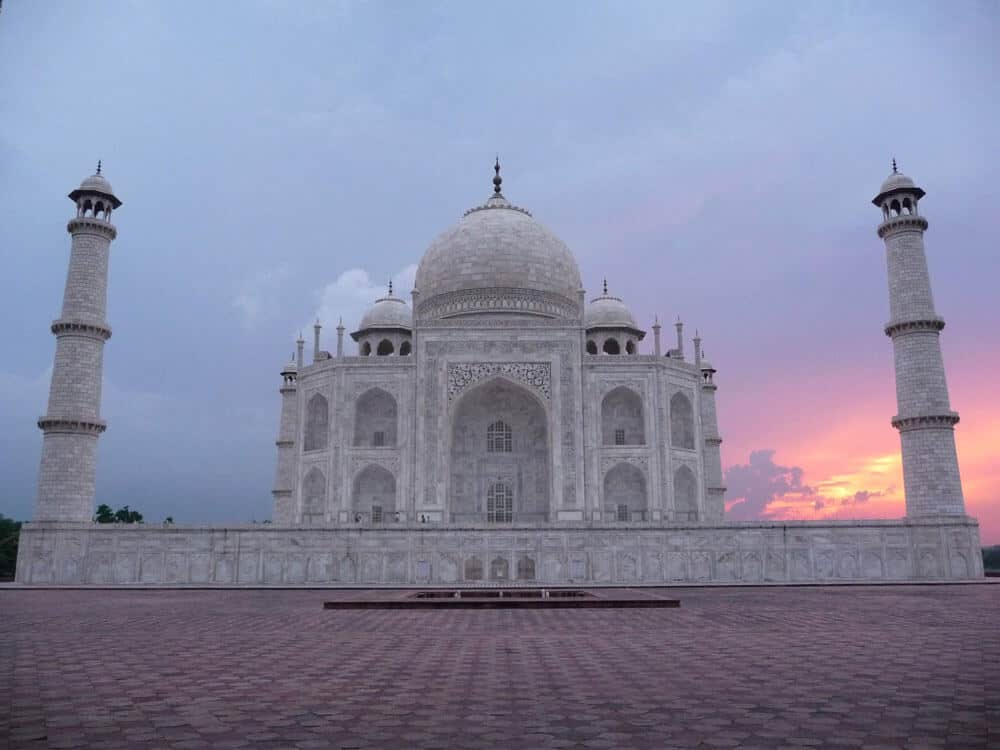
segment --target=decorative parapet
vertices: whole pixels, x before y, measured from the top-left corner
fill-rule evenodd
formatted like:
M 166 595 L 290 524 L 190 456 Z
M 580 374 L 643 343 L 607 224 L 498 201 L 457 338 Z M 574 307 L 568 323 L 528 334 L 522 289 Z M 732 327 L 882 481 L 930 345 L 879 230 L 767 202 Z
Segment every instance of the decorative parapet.
M 901 432 L 906 431 L 922 429 L 928 429 L 953 428 L 960 420 L 959 414 L 953 412 L 935 415 L 923 415 L 908 417 L 901 417 L 897 416 L 892 418 L 892 426 Z
M 106 423 L 101 420 L 90 420 L 69 418 L 47 417 L 40 417 L 37 423 L 39 428 L 48 433 L 90 434 L 97 436 L 106 430 Z
M 77 320 L 60 319 L 52 322 L 51 327 L 51 332 L 58 336 L 64 334 L 71 334 L 80 335 L 106 341 L 111 337 L 112 333 L 111 329 L 107 325 Z
M 546 362 L 475 362 L 471 363 L 453 363 L 448 365 L 448 400 L 451 401 L 468 387 L 491 377 L 499 375 L 523 384 L 535 391 L 547 401 L 551 399 L 551 365 Z
M 891 218 L 885 221 L 878 227 L 877 231 L 879 238 L 884 238 L 886 234 L 898 230 L 909 230 L 916 229 L 924 232 L 928 227 L 928 222 L 923 216 L 917 215 L 903 215 Z
M 922 319 L 895 321 L 891 321 L 885 325 L 884 331 L 887 336 L 892 337 L 897 334 L 902 334 L 919 331 L 931 331 L 940 332 L 945 326 L 945 321 L 939 317 Z

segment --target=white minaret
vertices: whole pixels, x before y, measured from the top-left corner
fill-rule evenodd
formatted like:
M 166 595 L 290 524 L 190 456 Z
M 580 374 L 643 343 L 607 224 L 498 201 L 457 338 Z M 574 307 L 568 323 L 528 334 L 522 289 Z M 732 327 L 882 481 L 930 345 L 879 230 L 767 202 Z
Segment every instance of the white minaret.
M 102 175 L 99 161 L 97 171 L 68 196 L 76 205 L 76 215 L 68 222 L 67 229 L 72 238 L 70 259 L 61 315 L 50 327 L 57 340 L 47 412 L 37 423 L 44 433 L 35 521 L 90 522 L 94 503 L 97 438 L 107 427 L 100 417 L 100 411 L 104 344 L 112 334 L 105 320 L 109 249 L 118 232 L 110 222 L 111 212 L 122 204 L 113 192 L 110 184 Z
M 911 179 L 898 172 L 893 159 L 893 170 L 872 202 L 882 210 L 883 220 L 877 229 L 886 246 L 891 317 L 884 329 L 893 342 L 898 411 L 891 424 L 900 432 L 907 516 L 964 515 L 965 510 L 954 439 L 954 426 L 959 420 L 958 414 L 951 410 L 938 335 L 945 325 L 934 309 L 923 239 L 928 223 L 918 212 L 918 202 L 925 194 Z
M 292 496 L 294 488 L 295 462 L 295 437 L 297 433 L 297 364 L 293 354 L 292 360 L 281 370 L 282 384 L 280 391 L 282 402 L 278 436 L 276 442 L 278 451 L 275 484 L 272 494 L 274 502 L 272 520 L 277 524 L 288 524 L 292 522 Z

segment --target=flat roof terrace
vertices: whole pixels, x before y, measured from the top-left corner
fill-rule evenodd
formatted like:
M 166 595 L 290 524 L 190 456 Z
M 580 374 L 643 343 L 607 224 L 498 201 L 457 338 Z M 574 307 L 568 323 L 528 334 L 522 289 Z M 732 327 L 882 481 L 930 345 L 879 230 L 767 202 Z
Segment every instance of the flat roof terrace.
M 358 597 L 357 590 L 29 590 L 0 585 L 0 745 L 9 747 L 586 748 L 755 747 L 797 746 L 878 747 L 933 746 L 981 748 L 1000 745 L 1000 585 L 658 589 L 657 594 L 682 600 L 671 609 L 530 609 L 328 610 L 323 602 Z

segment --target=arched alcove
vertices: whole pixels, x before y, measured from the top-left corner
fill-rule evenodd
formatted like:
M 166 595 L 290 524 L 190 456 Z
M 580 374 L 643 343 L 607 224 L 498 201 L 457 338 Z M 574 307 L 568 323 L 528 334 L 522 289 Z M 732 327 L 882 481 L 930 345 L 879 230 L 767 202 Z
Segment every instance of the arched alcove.
M 622 462 L 610 469 L 604 477 L 604 512 L 608 518 L 624 521 L 637 520 L 646 520 L 648 505 L 645 477 L 640 469 L 630 463 Z
M 381 388 L 371 388 L 359 397 L 355 405 L 355 416 L 353 445 L 357 447 L 391 447 L 397 445 L 397 403 L 393 396 Z
M 302 490 L 302 522 L 309 524 L 321 523 L 325 520 L 326 500 L 326 479 L 322 471 L 316 467 L 312 467 L 307 473 L 303 481 Z
M 675 447 L 692 450 L 695 446 L 695 435 L 692 403 L 688 396 L 678 391 L 670 398 L 670 418 L 671 444 Z
M 371 356 L 372 349 L 370 341 L 365 341 L 361 344 L 359 352 L 361 356 Z
M 698 521 L 697 485 L 697 481 L 693 471 L 687 466 L 681 466 L 675 472 L 673 481 L 675 512 L 675 519 L 681 521 Z
M 620 346 L 618 340 L 614 338 L 607 338 L 603 345 L 603 353 L 610 355 L 619 355 L 621 352 Z
M 592 340 L 588 340 L 586 343 L 586 350 L 587 354 L 594 355 L 598 355 L 598 350 L 596 342 Z
M 509 489 L 512 521 L 544 521 L 549 517 L 550 479 L 547 414 L 540 401 L 526 389 L 502 378 L 497 378 L 472 388 L 463 395 L 452 411 L 449 498 L 451 518 L 457 521 L 484 521 L 488 519 L 490 491 L 501 483 Z
M 396 479 L 388 469 L 376 464 L 370 464 L 355 476 L 352 489 L 352 512 L 361 514 L 366 519 L 374 523 L 387 522 L 393 519 L 396 508 Z
M 322 395 L 317 393 L 311 396 L 307 403 L 304 442 L 304 450 L 308 451 L 325 449 L 328 444 L 329 422 L 329 411 L 327 399 Z
M 399 350 L 399 356 L 409 356 L 411 353 L 411 344 L 409 340 L 404 340 L 401 344 Z
M 602 443 L 607 446 L 620 445 L 645 445 L 643 409 L 642 399 L 630 388 L 622 386 L 612 390 L 604 397 L 601 407 L 601 419 Z
M 394 348 L 392 341 L 388 339 L 382 339 L 379 343 L 376 352 L 378 356 L 387 356 L 393 354 Z

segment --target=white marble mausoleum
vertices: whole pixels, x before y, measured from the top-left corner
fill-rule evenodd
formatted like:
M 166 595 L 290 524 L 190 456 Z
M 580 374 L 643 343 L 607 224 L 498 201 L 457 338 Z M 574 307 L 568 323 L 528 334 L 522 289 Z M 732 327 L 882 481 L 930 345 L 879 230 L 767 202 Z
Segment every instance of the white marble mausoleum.
M 950 408 L 938 340 L 943 321 L 934 310 L 923 245 L 927 222 L 916 208 L 924 192 L 894 169 L 876 197 L 888 259 L 891 318 L 885 329 L 896 351 L 897 388 L 907 506 L 905 519 L 838 522 L 726 522 L 714 375 L 697 335 L 687 349 L 680 321 L 664 346 L 658 321 L 649 335 L 604 281 L 600 293 L 588 295 L 572 252 L 552 231 L 504 196 L 497 162 L 492 195 L 432 241 L 421 259 L 409 300 L 389 287 L 349 333 L 338 324 L 332 352 L 324 349 L 318 320 L 308 361 L 304 340 L 282 372 L 273 520 L 267 525 L 213 527 L 107 526 L 92 523 L 96 440 L 105 427 L 99 416 L 102 351 L 111 331 L 104 320 L 108 249 L 116 231 L 109 218 L 120 202 L 99 172 L 70 194 L 78 213 L 68 224 L 73 241 L 63 313 L 51 327 L 58 341 L 48 413 L 38 421 L 45 435 L 36 519 L 22 533 L 17 580 L 33 583 L 266 584 L 584 584 L 968 579 L 982 575 L 977 523 L 965 514 L 953 434 L 958 417 Z

